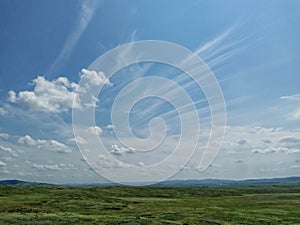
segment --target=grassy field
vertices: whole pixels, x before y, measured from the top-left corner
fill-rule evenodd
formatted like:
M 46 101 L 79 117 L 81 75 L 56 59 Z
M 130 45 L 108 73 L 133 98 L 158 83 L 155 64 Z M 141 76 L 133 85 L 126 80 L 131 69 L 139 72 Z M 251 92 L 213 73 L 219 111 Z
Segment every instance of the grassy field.
M 220 187 L 216 188 L 198 187 L 91 187 L 28 187 L 0 186 L 0 224 L 254 224 L 300 224 L 300 186 L 264 186 L 242 187 Z

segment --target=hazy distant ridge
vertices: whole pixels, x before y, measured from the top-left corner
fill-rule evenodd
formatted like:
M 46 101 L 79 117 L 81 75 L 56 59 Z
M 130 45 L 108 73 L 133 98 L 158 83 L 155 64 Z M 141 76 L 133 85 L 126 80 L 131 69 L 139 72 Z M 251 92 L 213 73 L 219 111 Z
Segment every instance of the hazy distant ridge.
M 300 177 L 287 177 L 285 178 L 278 178 L 258 179 L 236 180 L 227 180 L 215 179 L 193 180 L 173 180 L 161 182 L 151 186 L 211 186 L 234 185 L 262 185 L 266 184 L 270 185 L 289 184 L 300 185 Z M 43 183 L 35 182 L 31 182 L 19 180 L 13 179 L 15 180 L 4 180 L 0 181 L 0 185 L 21 186 L 49 186 L 54 184 Z M 62 184 L 58 186 L 115 186 L 119 184 L 111 183 L 96 183 L 94 184 Z

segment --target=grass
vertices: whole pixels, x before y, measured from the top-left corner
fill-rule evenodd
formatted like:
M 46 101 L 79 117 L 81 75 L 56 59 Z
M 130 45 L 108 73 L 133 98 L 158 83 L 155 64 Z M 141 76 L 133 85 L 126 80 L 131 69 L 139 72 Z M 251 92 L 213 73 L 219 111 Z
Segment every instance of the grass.
M 129 224 L 225 224 L 300 224 L 300 186 L 283 186 L 217 187 L 218 188 L 206 187 L 50 187 L 26 187 L 0 186 L 0 224 Z

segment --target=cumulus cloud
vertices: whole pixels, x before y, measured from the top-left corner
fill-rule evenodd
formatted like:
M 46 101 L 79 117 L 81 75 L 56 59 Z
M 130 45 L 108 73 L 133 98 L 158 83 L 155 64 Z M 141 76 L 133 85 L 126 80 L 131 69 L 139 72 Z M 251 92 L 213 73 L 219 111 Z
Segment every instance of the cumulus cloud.
M 300 149 L 300 139 L 299 137 L 287 136 L 288 137 L 284 137 L 279 140 L 280 143 L 284 146 L 289 148 Z
M 57 152 L 62 153 L 68 153 L 73 151 L 66 145 L 55 140 L 48 140 L 34 139 L 29 136 L 30 135 L 26 135 L 23 137 L 19 138 L 18 142 L 22 144 L 31 145 L 29 146 L 34 146 L 39 149 L 44 150 Z
M 20 91 L 18 94 L 13 91 L 9 91 L 9 96 L 8 100 L 12 103 L 15 103 L 23 105 L 27 107 L 33 111 L 56 112 L 66 111 L 72 108 L 72 106 L 75 108 L 80 108 L 80 101 L 79 96 L 77 91 L 79 87 L 76 83 L 71 82 L 65 77 L 60 77 L 55 80 L 51 81 L 46 80 L 43 76 L 38 76 L 33 82 L 34 87 L 33 91 Z
M 50 170 L 59 170 L 62 169 L 58 166 L 60 165 L 54 164 L 52 165 L 46 164 L 44 165 L 45 169 Z
M 129 147 L 120 146 L 116 144 L 112 144 L 114 145 L 111 145 L 111 153 L 117 155 L 121 155 L 125 153 L 134 153 L 135 151 L 135 149 L 130 147 L 128 148 Z
M 90 101 L 89 102 L 85 102 L 84 105 L 86 108 L 93 108 L 97 107 L 97 103 L 99 102 L 99 98 L 98 100 L 95 96 L 90 96 Z
M 280 142 L 289 143 L 300 143 L 300 138 L 291 136 L 287 136 L 289 137 L 284 137 L 280 139 Z
M 296 153 L 300 153 L 300 130 L 286 130 L 279 128 L 250 127 L 234 127 L 228 126 L 227 131 L 227 135 L 224 140 L 223 147 L 227 153 L 240 153 L 246 150 L 250 151 L 257 154 L 283 153 L 291 154 Z M 241 136 L 244 138 L 241 140 Z
M 103 131 L 102 130 L 100 127 L 96 126 L 92 126 L 87 129 L 89 133 L 90 132 L 92 134 L 97 135 L 101 135 Z
M 62 164 L 64 163 L 59 164 L 55 164 L 51 161 L 50 161 L 44 164 L 39 164 L 33 163 L 31 167 L 36 169 L 39 170 L 43 171 L 46 170 L 56 171 L 66 169 L 71 169 L 75 167 L 71 164 Z
M 90 71 L 84 68 L 81 70 L 81 74 L 82 73 L 80 77 L 82 81 L 91 84 L 89 85 L 94 85 L 98 86 L 104 84 L 110 84 L 110 82 L 108 78 L 106 78 L 105 74 L 102 72 Z
M 9 147 L 7 147 L 0 145 L 0 149 L 1 151 L 9 153 L 11 155 L 16 157 L 17 156 L 18 156 L 16 152 Z
M 29 136 L 30 135 L 25 135 L 25 136 L 18 139 L 18 142 L 22 144 L 33 145 L 35 145 L 36 141 Z
M 272 153 L 280 152 L 285 153 L 300 153 L 300 149 L 295 149 L 294 147 L 288 146 L 279 146 L 281 145 L 278 146 L 270 147 L 258 149 L 253 149 L 252 152 L 255 153 L 259 153 L 263 154 Z
M 40 170 L 60 170 L 60 167 L 56 164 L 50 165 L 52 164 L 35 164 L 35 163 L 31 166 L 34 168 Z
M 116 127 L 114 125 L 110 124 L 109 124 L 104 128 L 110 129 L 114 129 Z
M 273 147 L 267 147 L 269 148 L 261 149 L 253 149 L 252 152 L 255 153 L 262 153 L 260 154 L 273 153 L 281 150 Z
M 37 164 L 33 163 L 32 168 L 34 168 L 40 170 L 44 170 L 45 168 L 44 169 L 44 165 L 40 164 Z
M 42 75 L 33 80 L 32 84 L 34 87 L 32 91 L 21 91 L 18 93 L 12 90 L 8 92 L 9 95 L 8 100 L 9 102 L 22 105 L 28 107 L 30 110 L 35 111 L 52 112 L 56 113 L 70 110 L 71 108 L 79 109 L 83 107 L 95 107 L 98 101 L 98 100 L 95 96 L 91 96 L 90 102 L 85 102 L 83 105 L 80 98 L 82 93 L 88 91 L 88 88 L 93 85 L 110 84 L 109 79 L 105 77 L 104 73 L 94 71 L 90 71 L 86 69 L 81 70 L 82 73 L 80 77 L 84 82 L 84 86 L 80 87 L 76 82 L 71 82 L 65 77 L 59 77 L 55 80 L 50 81 L 45 79 Z
M 97 159 L 93 164 L 93 166 L 92 171 L 93 169 L 100 170 L 104 169 L 119 168 L 124 168 L 129 166 L 129 165 L 118 160 L 113 160 L 109 158 L 104 155 L 100 154 L 97 158 Z
M 70 138 L 69 137 L 68 142 L 73 143 L 86 144 L 87 142 L 85 139 L 79 136 L 75 136 L 77 137 Z

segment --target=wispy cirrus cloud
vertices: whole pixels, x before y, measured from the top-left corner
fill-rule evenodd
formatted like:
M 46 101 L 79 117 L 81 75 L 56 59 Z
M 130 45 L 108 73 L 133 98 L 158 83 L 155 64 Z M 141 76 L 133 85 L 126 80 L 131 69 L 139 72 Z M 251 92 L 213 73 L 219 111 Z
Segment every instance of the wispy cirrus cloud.
M 199 55 L 210 67 L 216 67 L 225 62 L 230 58 L 235 56 L 239 54 L 241 51 L 247 47 L 246 42 L 247 37 L 245 36 L 236 37 L 234 36 L 238 35 L 237 29 L 237 25 L 233 25 L 224 32 L 217 36 L 213 39 L 212 40 L 207 42 L 195 50 L 195 54 Z
M 291 112 L 288 116 L 289 119 L 294 120 L 299 120 L 300 118 L 300 107 L 298 104 L 298 107 Z M 296 94 L 290 95 L 280 97 L 280 99 L 284 99 L 284 100 L 296 102 L 300 101 L 300 93 Z
M 297 94 L 285 96 L 279 97 L 282 99 L 290 100 L 295 101 L 300 101 L 300 93 L 298 94 Z
M 80 9 L 78 20 L 74 29 L 68 36 L 64 45 L 58 56 L 50 67 L 48 71 L 48 73 L 53 71 L 60 63 L 70 55 L 73 49 L 86 29 L 96 10 L 100 2 L 101 1 L 91 0 L 83 0 Z

